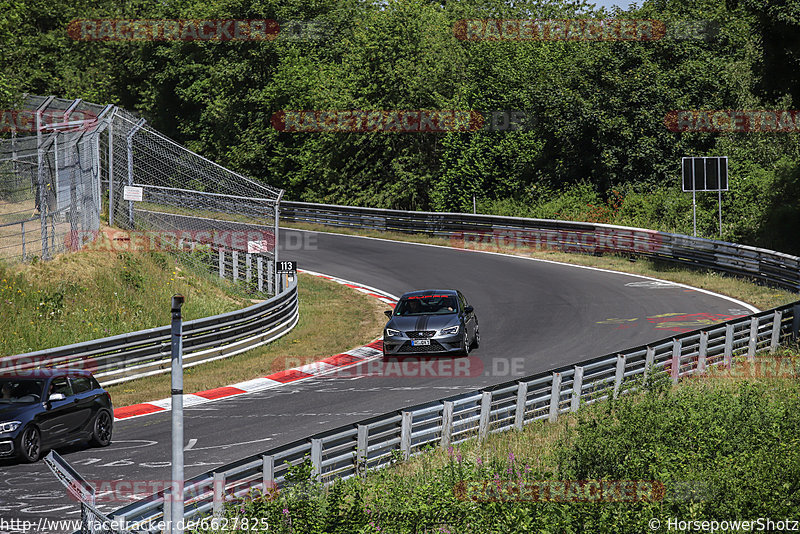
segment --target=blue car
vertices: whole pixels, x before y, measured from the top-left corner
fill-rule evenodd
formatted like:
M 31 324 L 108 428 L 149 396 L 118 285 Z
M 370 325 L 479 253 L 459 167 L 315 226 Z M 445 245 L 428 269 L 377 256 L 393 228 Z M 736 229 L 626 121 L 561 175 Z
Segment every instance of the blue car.
M 101 447 L 111 444 L 113 425 L 113 408 L 110 396 L 90 373 L 82 370 L 50 369 L 0 375 L 0 457 L 15 457 L 24 462 L 35 462 L 49 449 L 86 441 Z
M 406 293 L 400 298 L 394 310 L 385 312 L 389 320 L 384 329 L 383 350 L 384 356 L 390 356 L 412 354 L 455 354 L 468 355 L 471 349 L 479 347 L 480 337 L 477 317 L 474 309 L 459 290 L 424 290 Z

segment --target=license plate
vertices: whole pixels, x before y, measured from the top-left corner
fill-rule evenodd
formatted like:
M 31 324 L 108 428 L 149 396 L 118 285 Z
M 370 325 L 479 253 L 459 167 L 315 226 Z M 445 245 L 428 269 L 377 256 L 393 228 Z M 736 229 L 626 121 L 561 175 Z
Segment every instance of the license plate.
M 421 339 L 419 340 L 412 340 L 412 346 L 417 346 L 430 345 L 430 340 L 426 339 Z

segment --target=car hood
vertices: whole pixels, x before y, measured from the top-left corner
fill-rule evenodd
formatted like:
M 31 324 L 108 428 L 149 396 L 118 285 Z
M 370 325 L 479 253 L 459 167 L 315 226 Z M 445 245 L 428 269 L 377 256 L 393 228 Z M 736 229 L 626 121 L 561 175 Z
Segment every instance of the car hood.
M 447 327 L 461 324 L 457 313 L 449 314 L 414 315 L 408 316 L 393 316 L 385 327 L 403 331 L 439 330 Z
M 0 402 L 0 422 L 15 420 L 25 419 L 29 412 L 34 412 L 41 407 L 41 403 L 23 404 L 13 404 L 15 403 L 8 404 Z

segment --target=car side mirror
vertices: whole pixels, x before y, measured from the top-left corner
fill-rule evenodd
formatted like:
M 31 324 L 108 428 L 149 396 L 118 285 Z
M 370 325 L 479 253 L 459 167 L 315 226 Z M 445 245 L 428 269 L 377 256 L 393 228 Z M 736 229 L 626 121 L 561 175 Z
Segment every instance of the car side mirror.
M 60 401 L 66 399 L 65 395 L 61 393 L 54 393 L 49 396 L 48 401 L 49 402 L 56 401 Z
M 386 316 L 386 317 L 391 319 L 392 315 L 393 315 L 393 311 L 391 310 L 385 310 L 384 313 Z
M 468 314 L 474 312 L 474 307 L 470 305 L 468 305 L 464 308 L 464 312 Z

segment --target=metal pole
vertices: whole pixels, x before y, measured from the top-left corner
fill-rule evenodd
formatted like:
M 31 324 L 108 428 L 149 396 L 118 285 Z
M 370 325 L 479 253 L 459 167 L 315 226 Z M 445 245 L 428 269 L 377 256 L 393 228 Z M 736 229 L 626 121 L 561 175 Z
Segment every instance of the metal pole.
M 184 468 L 183 445 L 184 441 L 183 430 L 183 390 L 182 357 L 182 317 L 181 308 L 184 302 L 184 296 L 175 294 L 172 298 L 171 303 L 172 324 L 171 329 L 171 390 L 172 412 L 171 418 L 172 424 L 172 446 L 171 469 L 172 477 L 170 497 L 172 499 L 170 512 L 171 512 L 169 531 L 173 534 L 183 533 L 184 499 Z
M 114 222 L 114 184 L 113 141 L 114 137 L 113 132 L 113 116 L 112 114 L 108 129 L 108 178 L 109 182 L 108 199 L 109 210 L 108 215 L 108 222 L 109 226 L 113 226 Z
M 476 202 L 476 197 L 477 196 L 473 195 L 473 214 L 475 214 L 477 213 Z
M 280 290 L 277 272 L 279 256 L 279 227 L 280 205 L 280 201 L 284 192 L 282 189 L 278 195 L 278 197 L 275 202 L 274 213 L 274 245 L 273 249 L 274 263 L 273 269 L 270 275 L 274 276 L 276 289 L 276 294 L 280 293 Z
M 133 186 L 134 182 L 133 177 L 133 149 L 132 145 L 133 141 L 133 137 L 137 132 L 145 123 L 145 119 L 140 119 L 134 127 L 132 128 L 127 137 L 127 165 L 128 169 L 127 186 Z M 134 229 L 134 201 L 128 201 L 128 229 Z
M 722 236 L 722 220 L 721 199 L 721 190 L 722 189 L 718 190 L 718 196 L 719 218 L 719 233 L 720 239 Z
M 696 191 L 694 188 L 692 192 L 693 196 L 693 236 L 695 237 L 697 236 L 696 223 Z

